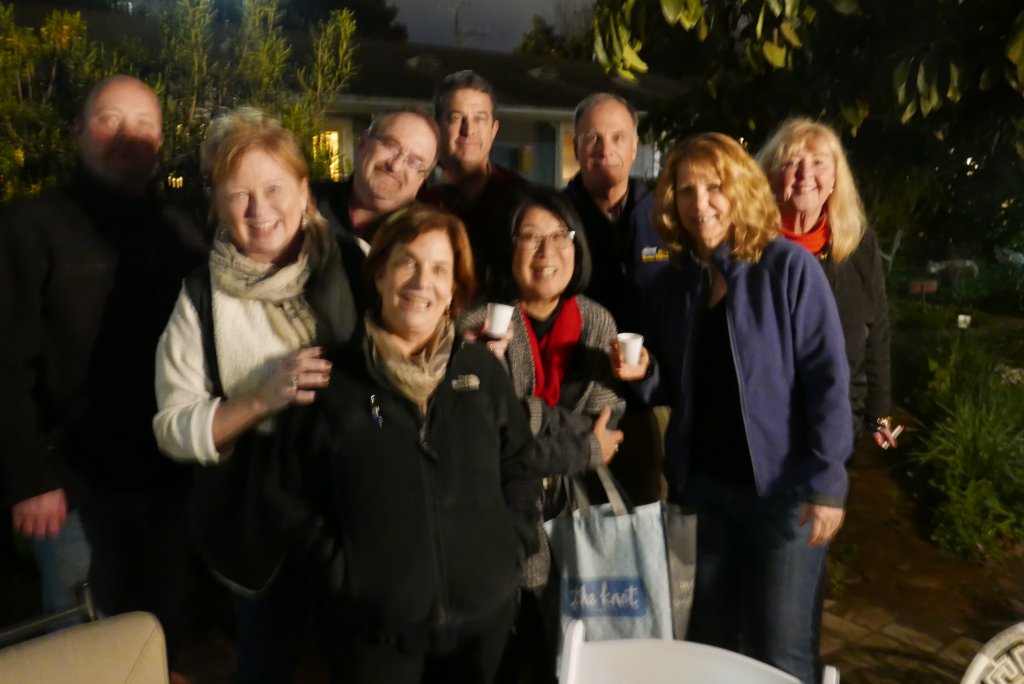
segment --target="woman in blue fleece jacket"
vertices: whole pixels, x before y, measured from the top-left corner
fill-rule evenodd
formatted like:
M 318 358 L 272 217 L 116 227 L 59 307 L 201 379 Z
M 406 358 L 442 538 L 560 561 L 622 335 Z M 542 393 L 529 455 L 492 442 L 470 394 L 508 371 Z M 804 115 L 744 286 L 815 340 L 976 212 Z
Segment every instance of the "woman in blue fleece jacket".
M 661 367 L 641 387 L 651 400 L 658 394 L 674 408 L 666 437 L 666 470 L 672 499 L 694 507 L 698 515 L 698 572 L 689 638 L 751 655 L 811 683 L 821 678 L 817 650 L 818 603 L 826 546 L 842 525 L 848 482 L 845 465 L 852 443 L 848 369 L 839 317 L 820 268 L 809 252 L 779 237 L 780 216 L 766 177 L 736 140 L 709 132 L 683 140 L 669 153 L 656 192 L 655 222 L 674 252 L 674 267 L 664 271 L 644 299 L 649 308 L 647 338 Z

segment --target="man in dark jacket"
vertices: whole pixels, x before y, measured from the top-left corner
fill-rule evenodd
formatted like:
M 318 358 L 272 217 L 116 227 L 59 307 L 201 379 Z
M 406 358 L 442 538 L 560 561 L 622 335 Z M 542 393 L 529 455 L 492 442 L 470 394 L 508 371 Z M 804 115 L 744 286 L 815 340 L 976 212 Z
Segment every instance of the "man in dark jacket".
M 311 189 L 320 211 L 335 229 L 353 234 L 367 251 L 379 224 L 392 213 L 411 204 L 437 160 L 439 135 L 437 125 L 429 113 L 419 107 L 407 107 L 378 115 L 361 137 L 355 151 L 353 174 L 342 182 L 316 182 Z
M 629 175 L 637 153 L 638 141 L 638 113 L 626 100 L 608 93 L 595 93 L 581 101 L 574 114 L 574 150 L 581 169 L 570 181 L 565 191 L 580 215 L 592 254 L 593 274 L 585 294 L 601 304 L 611 312 L 620 330 L 634 331 L 639 329 L 638 301 L 641 284 L 650 281 L 668 262 L 669 252 L 652 225 L 653 196 L 642 180 Z
M 580 215 L 593 260 L 592 278 L 585 294 L 607 308 L 614 318 L 619 330 L 634 332 L 641 329 L 640 312 L 641 288 L 668 264 L 669 251 L 652 224 L 653 196 L 641 179 L 629 177 L 638 147 L 638 113 L 629 102 L 613 94 L 596 92 L 580 102 L 574 113 L 574 150 L 581 169 L 564 190 Z M 630 404 L 620 426 L 625 435 L 622 451 L 610 466 L 636 504 L 656 500 L 660 494 L 661 436 L 651 411 L 634 400 Z
M 473 253 L 479 294 L 493 301 L 503 301 L 517 295 L 510 273 L 511 255 L 511 218 L 529 183 L 515 172 L 490 161 L 490 154 L 500 123 L 495 117 L 495 99 L 493 87 L 486 79 L 469 69 L 448 75 L 437 87 L 434 94 L 434 114 L 441 133 L 440 164 L 445 182 L 421 190 L 419 200 L 454 213 L 465 224 Z
M 0 491 L 5 505 L 11 505 L 14 529 L 32 539 L 43 581 L 46 609 L 58 610 L 74 603 L 73 589 L 91 563 L 89 575 L 98 607 L 107 614 L 136 609 L 151 610 L 160 618 L 173 648 L 181 602 L 185 550 L 181 506 L 189 472 L 158 454 L 150 423 L 156 407 L 153 387 L 155 346 L 178 294 L 183 276 L 202 262 L 202 243 L 194 227 L 152 193 L 151 184 L 162 139 L 162 118 L 159 100 L 144 83 L 128 76 L 115 76 L 96 85 L 87 97 L 78 125 L 79 165 L 66 184 L 12 208 L 0 220 L 0 270 L 9 273 L 0 297 L 0 321 L 4 330 L 0 362 Z

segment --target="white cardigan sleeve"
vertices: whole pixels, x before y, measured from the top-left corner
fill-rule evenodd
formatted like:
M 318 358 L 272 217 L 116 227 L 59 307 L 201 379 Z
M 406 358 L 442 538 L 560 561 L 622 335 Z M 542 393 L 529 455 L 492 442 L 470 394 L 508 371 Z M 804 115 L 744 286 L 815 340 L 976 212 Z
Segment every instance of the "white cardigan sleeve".
M 212 383 L 207 373 L 204 357 L 201 330 L 197 311 L 183 288 L 157 347 L 155 385 L 158 411 L 153 420 L 153 427 L 158 447 L 174 460 L 210 464 L 218 462 L 221 456 L 214 446 L 212 432 L 213 417 L 221 398 L 212 396 Z

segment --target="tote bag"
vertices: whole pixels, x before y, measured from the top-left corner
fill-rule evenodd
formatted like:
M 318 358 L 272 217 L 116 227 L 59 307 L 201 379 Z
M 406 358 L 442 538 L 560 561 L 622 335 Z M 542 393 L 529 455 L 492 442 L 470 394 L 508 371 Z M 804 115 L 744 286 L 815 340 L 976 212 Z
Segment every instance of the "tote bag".
M 656 503 L 633 507 L 627 505 L 619 487 L 606 466 L 599 466 L 598 473 L 610 503 L 593 506 L 587 500 L 584 487 L 578 478 L 570 478 L 570 497 L 576 508 L 570 513 L 545 522 L 554 564 L 559 581 L 558 598 L 561 626 L 563 631 L 570 620 L 579 619 L 585 623 L 587 639 L 593 641 L 627 638 L 684 639 L 693 597 L 696 545 L 696 516 L 684 512 L 674 504 Z

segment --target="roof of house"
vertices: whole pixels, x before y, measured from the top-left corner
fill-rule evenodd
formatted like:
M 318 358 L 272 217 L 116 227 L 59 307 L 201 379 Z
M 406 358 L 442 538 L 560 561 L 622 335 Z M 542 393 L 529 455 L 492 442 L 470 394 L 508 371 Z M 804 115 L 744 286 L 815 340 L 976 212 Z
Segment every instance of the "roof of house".
M 358 70 L 341 99 L 345 101 L 363 101 L 368 111 L 382 102 L 430 102 L 437 83 L 448 73 L 472 68 L 494 86 L 499 112 L 526 111 L 563 117 L 574 109 L 577 103 L 592 92 L 607 91 L 622 96 L 642 111 L 679 93 L 681 87 L 678 81 L 652 74 L 640 74 L 634 82 L 607 75 L 595 62 L 555 59 L 481 50 L 360 38 L 355 58 Z M 80 11 L 88 26 L 90 38 L 115 45 L 127 37 L 139 40 L 145 45 L 159 45 L 160 28 L 154 17 L 91 7 L 73 8 L 48 2 L 21 2 L 15 8 L 16 20 L 22 25 L 39 25 L 54 8 Z M 308 31 L 285 31 L 293 49 L 292 60 L 301 63 L 311 50 Z M 215 44 L 221 44 L 233 27 L 220 23 L 214 27 Z
M 641 110 L 677 93 L 679 86 L 678 81 L 650 74 L 640 75 L 635 83 L 608 76 L 597 63 L 563 60 L 461 48 L 375 41 L 364 41 L 359 45 L 356 57 L 359 70 L 345 94 L 366 97 L 431 101 L 435 86 L 446 74 L 465 69 L 472 69 L 488 80 L 494 88 L 499 108 L 506 109 L 523 107 L 572 111 L 580 100 L 596 91 L 608 91 L 624 97 Z

